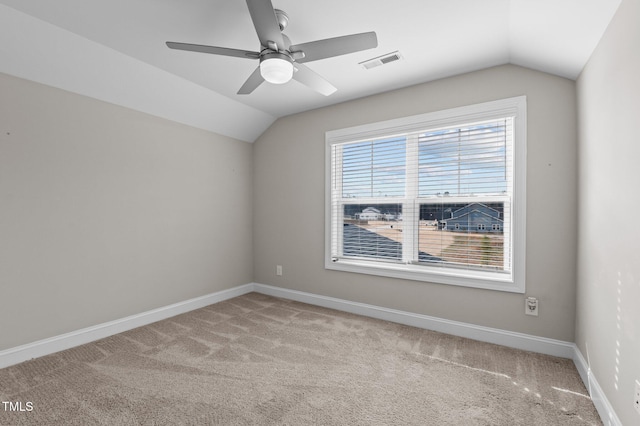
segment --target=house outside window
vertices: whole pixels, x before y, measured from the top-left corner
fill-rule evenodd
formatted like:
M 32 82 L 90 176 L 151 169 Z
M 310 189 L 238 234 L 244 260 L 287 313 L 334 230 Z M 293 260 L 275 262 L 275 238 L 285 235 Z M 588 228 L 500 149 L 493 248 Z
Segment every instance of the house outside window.
M 329 269 L 515 292 L 524 292 L 526 169 L 526 98 L 523 96 L 329 132 L 326 136 L 326 163 L 327 167 L 325 268 Z

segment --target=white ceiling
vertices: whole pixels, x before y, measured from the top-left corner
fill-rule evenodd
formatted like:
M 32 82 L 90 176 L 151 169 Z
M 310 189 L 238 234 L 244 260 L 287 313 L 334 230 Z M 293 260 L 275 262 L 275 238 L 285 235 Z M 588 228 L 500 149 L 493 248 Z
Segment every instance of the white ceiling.
M 375 31 L 380 45 L 374 49 L 306 64 L 337 87 L 338 91 L 329 97 L 322 96 L 295 81 L 279 86 L 264 83 L 250 95 L 235 95 L 238 89 L 259 63 L 255 60 L 171 50 L 165 46 L 165 40 L 259 51 L 259 43 L 244 0 L 0 0 L 0 71 L 156 115 L 246 141 L 253 141 L 278 117 L 500 64 L 511 63 L 574 79 L 579 75 L 619 5 L 620 0 L 406 0 L 396 2 L 382 0 L 316 1 L 272 0 L 274 6 L 287 12 L 291 20 L 285 32 L 294 44 L 360 32 Z M 397 50 L 403 55 L 403 60 L 367 70 L 358 63 Z

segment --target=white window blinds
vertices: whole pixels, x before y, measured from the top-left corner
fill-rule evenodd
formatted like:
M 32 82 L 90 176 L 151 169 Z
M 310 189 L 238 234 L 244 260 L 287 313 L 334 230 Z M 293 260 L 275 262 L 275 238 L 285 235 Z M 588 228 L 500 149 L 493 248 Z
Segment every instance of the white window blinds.
M 419 196 L 437 196 L 441 195 L 458 196 L 466 196 L 507 193 L 508 187 L 508 143 L 513 137 L 511 117 L 498 120 L 422 133 L 418 135 L 419 153 Z
M 364 198 L 404 196 L 406 177 L 406 139 L 402 137 L 388 139 L 351 143 L 343 145 L 341 162 L 342 166 L 342 193 L 344 198 Z
M 511 272 L 511 259 L 508 242 L 513 169 L 511 150 L 513 139 L 513 119 L 509 117 L 486 122 L 454 127 L 422 133 L 418 136 L 419 154 L 419 194 L 420 212 L 418 238 L 419 253 L 418 260 L 436 266 Z

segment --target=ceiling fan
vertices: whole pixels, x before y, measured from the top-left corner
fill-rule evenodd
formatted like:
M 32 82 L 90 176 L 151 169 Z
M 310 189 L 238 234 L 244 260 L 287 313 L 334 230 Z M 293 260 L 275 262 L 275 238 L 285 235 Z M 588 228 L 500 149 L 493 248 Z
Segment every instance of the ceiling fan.
M 304 63 L 356 52 L 377 47 L 377 37 L 375 31 L 326 39 L 294 45 L 290 41 L 282 32 L 287 26 L 289 19 L 286 13 L 278 9 L 274 9 L 271 0 L 246 0 L 249 11 L 261 45 L 260 52 L 212 46 L 173 42 L 166 42 L 168 47 L 174 49 L 259 60 L 260 64 L 239 90 L 237 94 L 250 94 L 264 81 L 276 84 L 283 84 L 293 79 L 326 96 L 338 90 L 329 82 L 306 66 Z

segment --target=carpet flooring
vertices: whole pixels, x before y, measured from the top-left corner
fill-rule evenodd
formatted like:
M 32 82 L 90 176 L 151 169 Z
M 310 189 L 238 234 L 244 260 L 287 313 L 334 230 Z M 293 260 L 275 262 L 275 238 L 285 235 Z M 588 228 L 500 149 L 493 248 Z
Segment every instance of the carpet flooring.
M 12 411 L 0 405 L 0 425 L 385 425 L 602 425 L 601 421 L 571 360 L 522 351 L 258 294 L 252 293 L 97 341 L 0 370 L 0 400 L 20 404 L 23 411 Z

